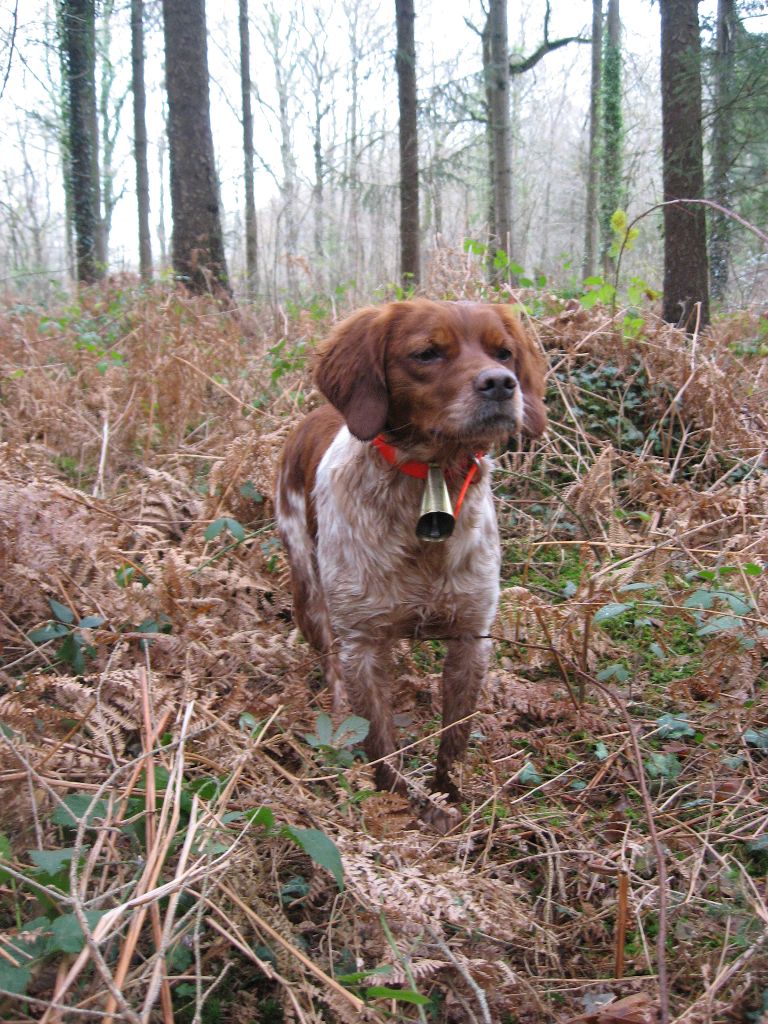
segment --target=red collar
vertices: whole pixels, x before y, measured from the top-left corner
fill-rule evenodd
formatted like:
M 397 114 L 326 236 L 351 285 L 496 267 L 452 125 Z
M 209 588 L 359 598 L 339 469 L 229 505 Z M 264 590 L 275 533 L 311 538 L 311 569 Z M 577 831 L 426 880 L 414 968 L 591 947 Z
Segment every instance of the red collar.
M 406 475 L 419 479 L 426 480 L 429 469 L 429 463 L 415 460 L 411 460 L 403 462 L 399 461 L 399 453 L 397 448 L 386 441 L 384 436 L 380 434 L 373 439 L 371 443 L 380 453 L 387 463 L 393 466 Z M 457 517 L 470 484 L 478 482 L 476 475 L 480 466 L 480 460 L 486 453 L 480 450 L 468 458 L 468 465 L 459 494 L 456 500 L 453 516 Z M 458 475 L 449 471 L 446 475 L 450 477 Z

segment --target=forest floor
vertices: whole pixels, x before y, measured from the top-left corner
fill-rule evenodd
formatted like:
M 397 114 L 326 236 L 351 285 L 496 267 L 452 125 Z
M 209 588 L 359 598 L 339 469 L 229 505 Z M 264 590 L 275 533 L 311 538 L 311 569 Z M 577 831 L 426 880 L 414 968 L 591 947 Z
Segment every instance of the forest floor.
M 309 355 L 338 312 L 319 302 L 297 309 L 234 313 L 169 290 L 117 280 L 50 307 L 5 303 L 0 321 L 0 1015 L 6 1021 L 282 1021 L 563 1022 L 645 1024 L 661 1021 L 759 1024 L 768 1020 L 768 417 L 768 318 L 757 311 L 732 315 L 691 337 L 660 322 L 651 311 L 606 308 L 541 293 L 526 295 L 530 327 L 549 358 L 549 431 L 535 446 L 499 455 L 495 481 L 504 552 L 502 596 L 491 669 L 459 780 L 465 799 L 458 827 L 442 836 L 421 825 L 404 799 L 375 792 L 358 748 L 361 723 L 332 721 L 313 655 L 292 624 L 285 562 L 274 531 L 271 491 L 274 463 L 288 428 L 319 399 L 310 386 Z M 436 744 L 441 645 L 403 645 L 399 655 L 398 723 L 414 788 L 427 779 Z M 455 297 L 478 297 L 480 289 L 464 282 Z

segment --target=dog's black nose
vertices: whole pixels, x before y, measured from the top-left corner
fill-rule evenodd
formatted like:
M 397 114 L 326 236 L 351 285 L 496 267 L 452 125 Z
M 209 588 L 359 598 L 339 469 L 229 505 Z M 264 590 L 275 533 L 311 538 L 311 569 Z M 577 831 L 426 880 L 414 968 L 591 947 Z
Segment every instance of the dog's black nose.
M 475 388 L 483 397 L 493 401 L 500 402 L 511 398 L 517 388 L 517 379 L 511 371 L 501 368 L 489 368 L 482 371 L 477 375 L 474 381 Z

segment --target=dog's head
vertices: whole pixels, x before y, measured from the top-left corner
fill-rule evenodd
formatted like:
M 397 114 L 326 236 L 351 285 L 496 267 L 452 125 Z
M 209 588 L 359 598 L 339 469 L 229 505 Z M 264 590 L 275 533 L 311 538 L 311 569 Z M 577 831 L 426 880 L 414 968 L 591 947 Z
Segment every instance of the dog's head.
M 454 443 L 477 448 L 501 443 L 520 430 L 528 436 L 540 436 L 545 426 L 543 359 L 533 342 L 509 307 L 482 303 L 440 302 L 420 299 L 361 309 L 337 325 L 319 351 L 314 378 L 319 389 L 344 417 L 352 435 L 368 441 L 384 430 L 401 443 Z

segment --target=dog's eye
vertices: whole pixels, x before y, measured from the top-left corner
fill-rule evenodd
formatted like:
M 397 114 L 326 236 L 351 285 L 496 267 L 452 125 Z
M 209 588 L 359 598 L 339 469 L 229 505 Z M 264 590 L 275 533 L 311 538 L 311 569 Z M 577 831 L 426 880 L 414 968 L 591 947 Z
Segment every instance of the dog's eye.
M 418 362 L 424 363 L 428 363 L 436 361 L 440 359 L 442 355 L 440 349 L 433 345 L 431 345 L 419 351 L 412 353 L 411 358 Z
M 497 353 L 497 359 L 502 362 L 506 362 L 512 358 L 512 352 L 507 348 L 500 348 Z

